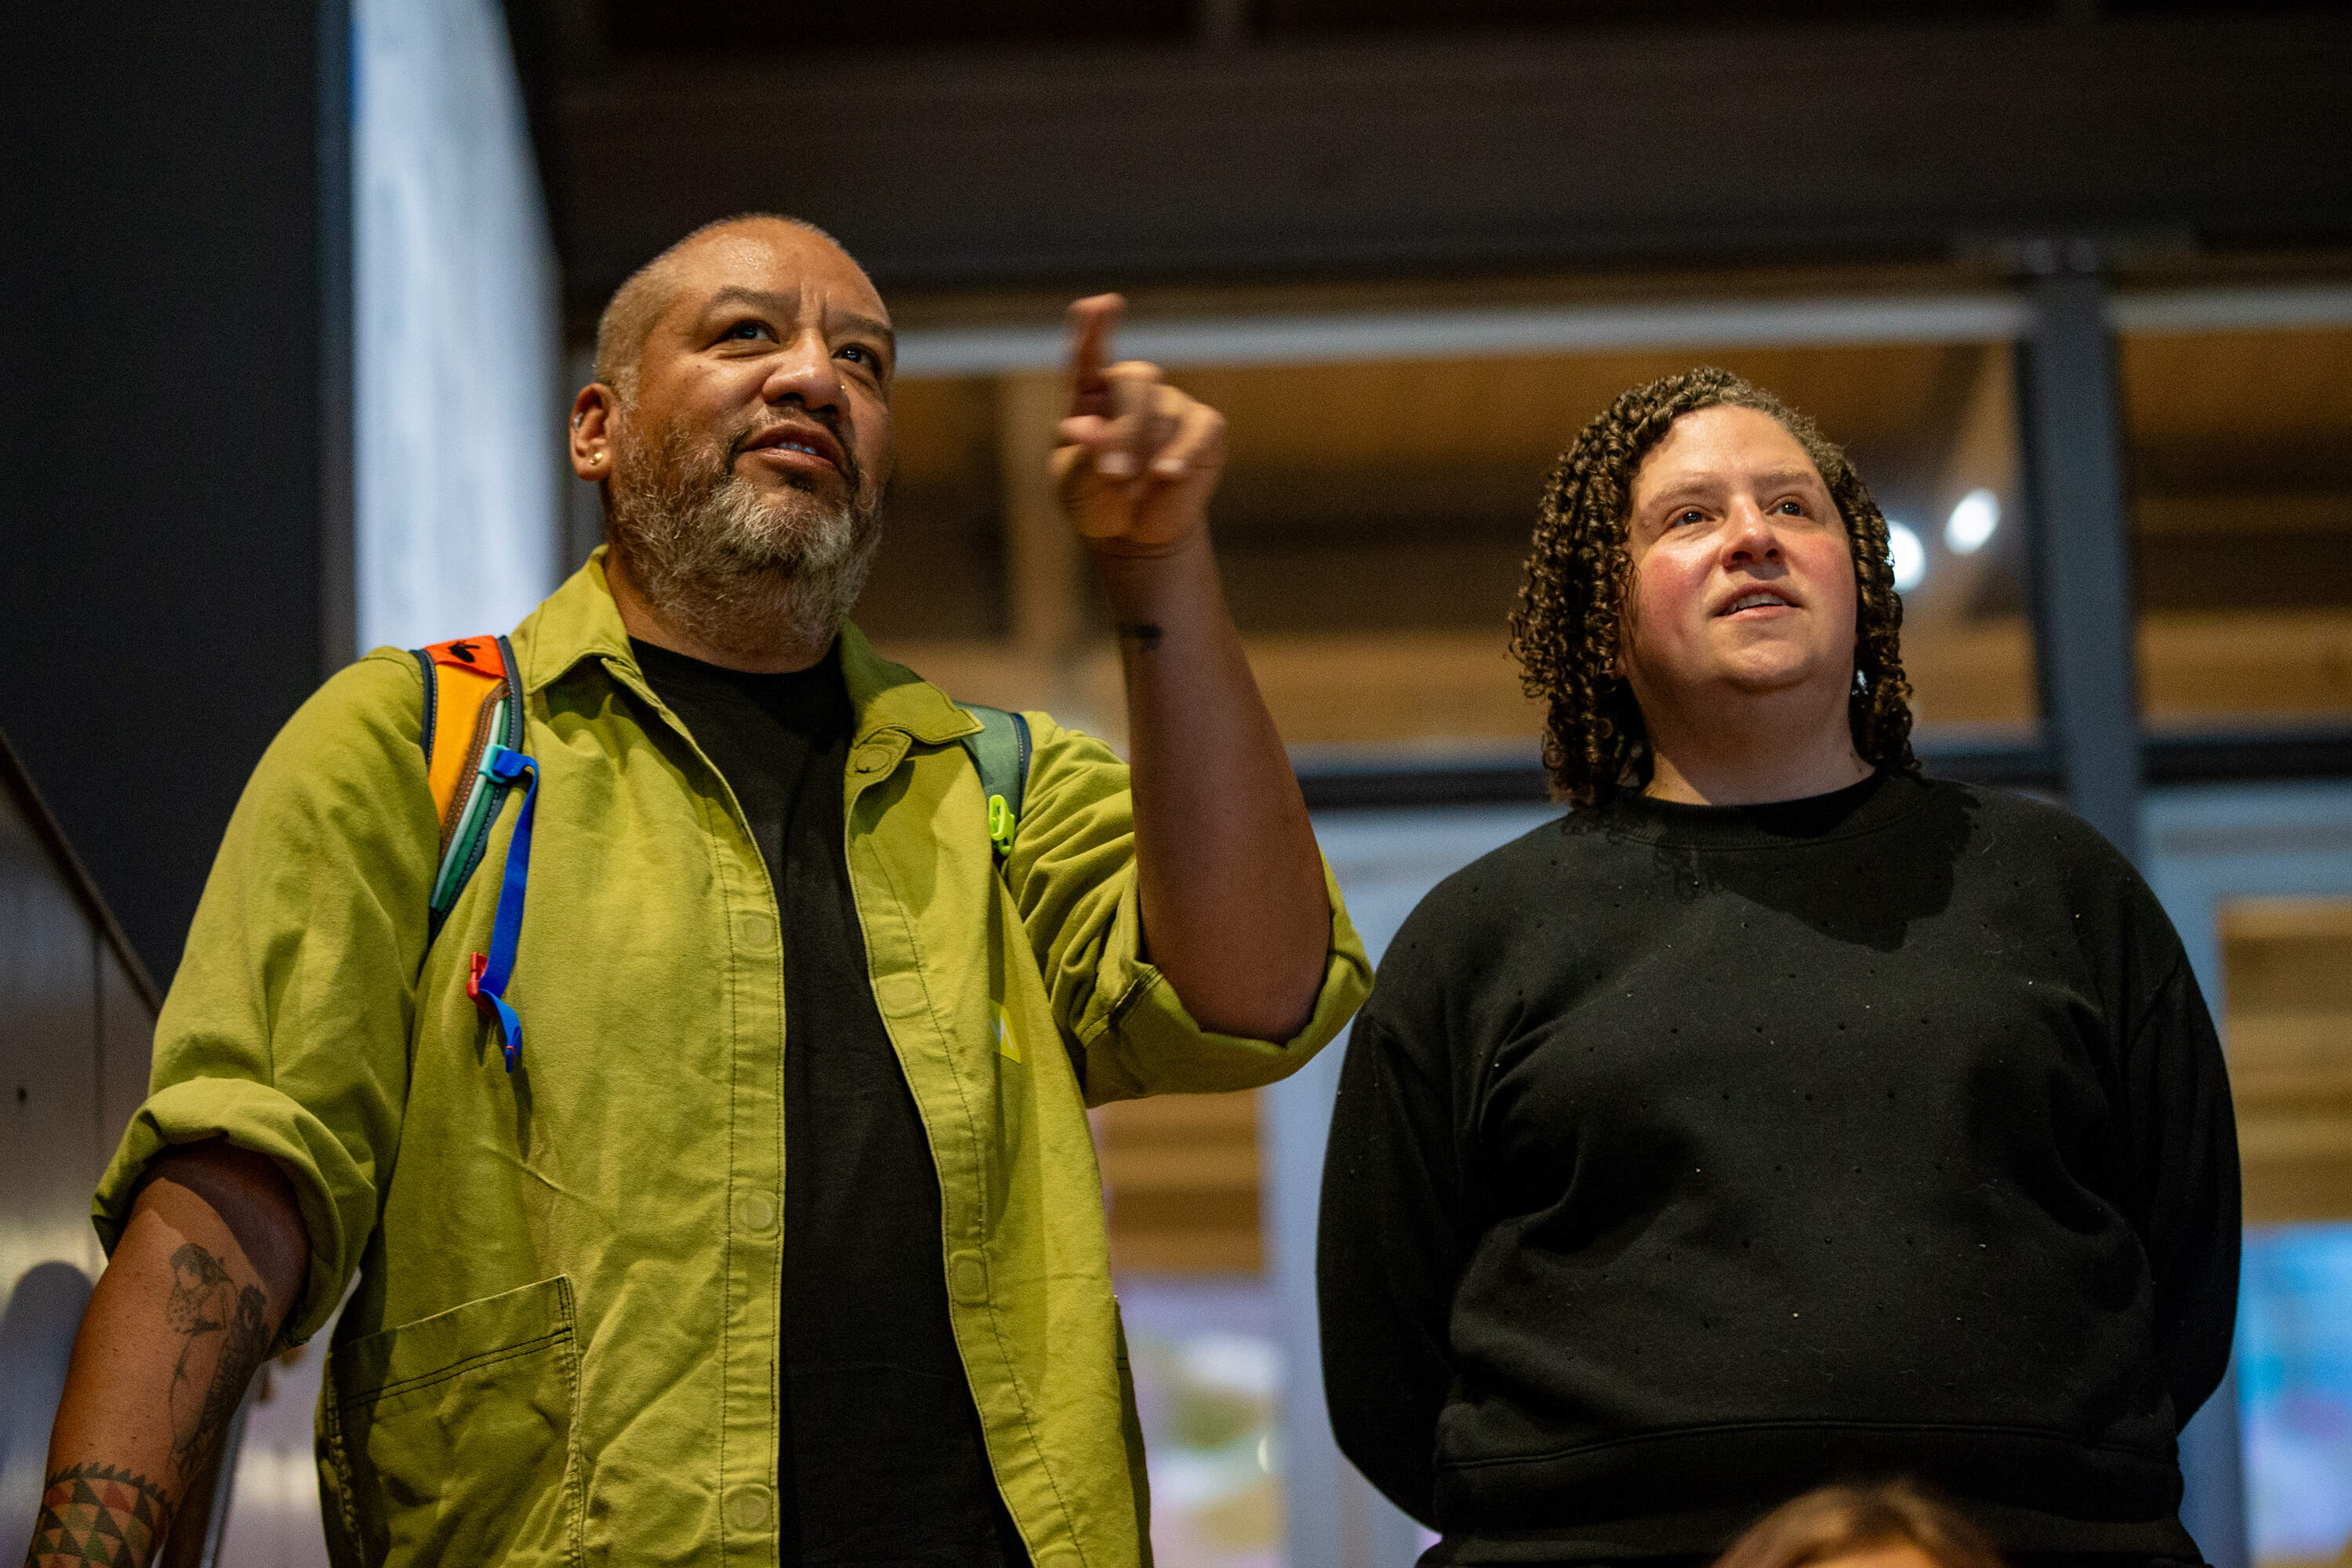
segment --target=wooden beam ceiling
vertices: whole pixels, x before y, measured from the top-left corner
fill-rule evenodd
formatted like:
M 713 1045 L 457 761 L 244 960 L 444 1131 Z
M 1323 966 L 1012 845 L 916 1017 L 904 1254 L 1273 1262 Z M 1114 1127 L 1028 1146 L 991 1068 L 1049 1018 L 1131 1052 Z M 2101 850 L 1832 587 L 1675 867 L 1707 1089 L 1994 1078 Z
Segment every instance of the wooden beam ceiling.
M 2126 241 L 2125 250 L 2339 242 L 2352 233 L 2352 123 L 2342 112 L 2342 82 L 2352 78 L 2352 19 L 2338 12 L 2056 23 L 2041 20 L 1652 28 L 1328 41 L 1216 51 L 1174 44 L 1038 47 L 1017 51 L 769 50 L 690 57 L 614 54 L 573 0 L 541 0 L 518 33 L 554 42 L 528 51 L 568 289 L 591 310 L 634 266 L 698 221 L 749 207 L 792 210 L 834 228 L 888 289 L 997 282 L 1384 272 L 2002 254 L 2003 243 L 2053 234 Z

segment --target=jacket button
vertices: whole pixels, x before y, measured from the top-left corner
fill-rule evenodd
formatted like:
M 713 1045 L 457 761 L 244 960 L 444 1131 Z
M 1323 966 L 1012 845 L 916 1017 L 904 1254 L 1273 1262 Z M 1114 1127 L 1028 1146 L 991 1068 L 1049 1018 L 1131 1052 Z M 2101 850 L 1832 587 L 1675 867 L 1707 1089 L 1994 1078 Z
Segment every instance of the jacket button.
M 766 1233 L 774 1225 L 776 1213 L 774 1202 L 768 1194 L 754 1192 L 740 1196 L 735 1205 L 735 1215 L 738 1226 L 745 1230 L 756 1233 Z
M 926 1009 L 927 998 L 922 981 L 919 974 L 906 971 L 893 971 L 876 975 L 873 984 L 873 992 L 877 1008 L 887 1017 L 918 1016 Z
M 955 1253 L 950 1260 L 950 1279 L 951 1291 L 957 1300 L 972 1305 L 986 1301 L 988 1291 L 987 1269 L 982 1255 L 975 1251 L 965 1250 Z
M 858 750 L 856 759 L 856 767 L 859 773 L 870 774 L 881 772 L 889 765 L 893 749 L 886 743 L 871 742 Z
M 771 917 L 761 912 L 744 912 L 736 917 L 736 931 L 739 942 L 749 951 L 764 951 L 772 944 L 775 932 L 775 921 Z
M 727 1509 L 729 1522 L 738 1529 L 747 1531 L 757 1529 L 766 1521 L 769 1514 L 769 1500 L 762 1489 L 747 1487 L 736 1492 L 729 1501 Z

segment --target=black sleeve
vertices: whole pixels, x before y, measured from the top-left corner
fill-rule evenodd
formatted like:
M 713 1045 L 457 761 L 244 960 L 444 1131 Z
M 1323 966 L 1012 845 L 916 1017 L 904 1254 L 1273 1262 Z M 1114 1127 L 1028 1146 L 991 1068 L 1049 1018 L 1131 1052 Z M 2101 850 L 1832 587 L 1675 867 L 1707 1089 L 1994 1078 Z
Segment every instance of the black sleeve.
M 1453 1379 L 1446 1332 L 1450 1310 L 1467 1252 L 1448 1051 L 1444 1038 L 1407 1038 L 1408 1030 L 1369 1010 L 1357 1021 L 1347 1050 L 1327 1153 L 1321 1196 L 1318 1266 L 1323 1370 L 1329 1415 L 1340 1449 L 1387 1498 L 1423 1524 L 1433 1526 L 1436 1426 Z
M 2176 940 L 2171 963 L 2132 1034 L 2125 1067 L 2126 1117 L 2143 1211 L 2138 1227 L 2153 1274 L 2158 1348 L 2179 1421 L 2184 1425 L 2219 1385 L 2230 1356 L 2237 1306 L 2242 1226 L 2240 1173 L 2232 1103 L 2221 1048 L 2202 996 Z

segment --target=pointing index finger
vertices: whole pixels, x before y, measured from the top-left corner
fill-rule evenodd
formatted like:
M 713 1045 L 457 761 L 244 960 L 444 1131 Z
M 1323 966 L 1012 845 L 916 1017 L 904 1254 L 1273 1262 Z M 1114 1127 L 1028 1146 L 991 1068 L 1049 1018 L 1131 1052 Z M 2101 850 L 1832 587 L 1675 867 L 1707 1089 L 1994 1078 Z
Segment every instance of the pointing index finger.
M 1071 332 L 1070 363 L 1074 400 L 1102 393 L 1108 388 L 1104 372 L 1108 363 L 1109 342 L 1124 307 L 1124 298 L 1115 292 L 1079 299 L 1069 307 L 1068 321 Z

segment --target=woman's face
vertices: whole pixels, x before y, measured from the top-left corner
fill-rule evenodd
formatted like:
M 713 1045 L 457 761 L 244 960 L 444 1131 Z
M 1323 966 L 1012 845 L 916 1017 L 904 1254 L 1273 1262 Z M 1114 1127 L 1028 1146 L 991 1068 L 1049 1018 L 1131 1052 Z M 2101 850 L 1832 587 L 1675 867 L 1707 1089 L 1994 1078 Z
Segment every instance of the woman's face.
M 1853 681 L 1858 605 L 1853 561 L 1845 526 L 1810 454 L 1776 419 L 1752 408 L 1718 405 L 1683 416 L 1643 459 L 1634 477 L 1626 542 L 1633 568 L 1619 665 L 1645 711 L 1736 694 L 1764 695 L 1819 682 L 1843 694 Z

